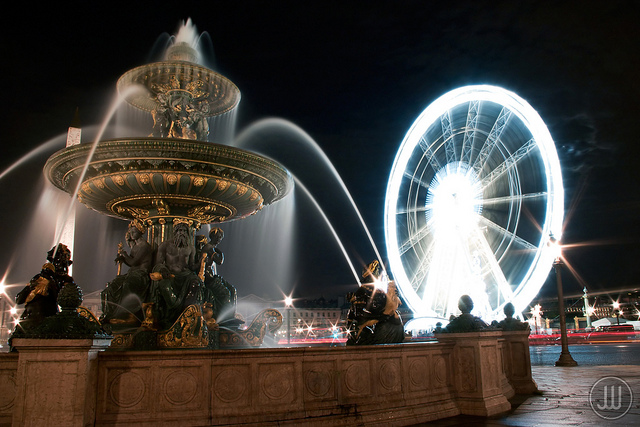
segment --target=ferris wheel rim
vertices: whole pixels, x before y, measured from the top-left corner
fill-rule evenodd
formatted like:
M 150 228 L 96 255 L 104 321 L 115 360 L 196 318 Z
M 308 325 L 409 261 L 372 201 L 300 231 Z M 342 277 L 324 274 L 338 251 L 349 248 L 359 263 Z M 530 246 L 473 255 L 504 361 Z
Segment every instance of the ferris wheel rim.
M 544 166 L 548 195 L 546 217 L 535 260 L 527 273 L 527 278 L 538 285 L 526 287 L 523 283 L 516 287 L 518 292 L 511 300 L 517 310 L 522 311 L 538 292 L 548 274 L 549 268 L 544 271 L 544 265 L 550 266 L 555 255 L 544 247 L 549 238 L 546 234 L 552 235 L 559 240 L 561 236 L 564 211 L 564 194 L 560 166 L 554 142 L 540 115 L 523 99 L 514 93 L 500 87 L 488 85 L 472 85 L 459 88 L 446 93 L 429 105 L 418 117 L 407 132 L 395 157 L 389 178 L 385 201 L 384 224 L 390 270 L 401 292 L 414 312 L 422 314 L 415 296 L 408 291 L 410 281 L 407 276 L 398 252 L 397 206 L 402 176 L 406 172 L 409 160 L 417 146 L 419 140 L 435 122 L 440 120 L 443 113 L 449 111 L 459 105 L 475 101 L 492 102 L 510 110 L 530 132 L 540 153 L 540 158 Z

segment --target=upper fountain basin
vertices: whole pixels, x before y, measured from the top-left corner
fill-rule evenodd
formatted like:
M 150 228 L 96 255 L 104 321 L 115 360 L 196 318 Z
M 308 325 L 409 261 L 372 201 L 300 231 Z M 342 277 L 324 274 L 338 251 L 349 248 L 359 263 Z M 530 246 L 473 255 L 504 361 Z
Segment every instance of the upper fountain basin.
M 136 218 L 150 223 L 179 217 L 188 219 L 200 224 L 225 222 L 246 217 L 286 196 L 293 186 L 293 179 L 289 172 L 278 163 L 255 153 L 229 146 L 205 142 L 180 139 L 129 138 L 100 141 L 96 146 L 77 194 L 79 201 L 92 209 L 108 215 L 130 220 Z M 73 195 L 78 187 L 78 182 L 94 144 L 79 144 L 58 151 L 49 158 L 44 168 L 45 176 L 58 188 Z

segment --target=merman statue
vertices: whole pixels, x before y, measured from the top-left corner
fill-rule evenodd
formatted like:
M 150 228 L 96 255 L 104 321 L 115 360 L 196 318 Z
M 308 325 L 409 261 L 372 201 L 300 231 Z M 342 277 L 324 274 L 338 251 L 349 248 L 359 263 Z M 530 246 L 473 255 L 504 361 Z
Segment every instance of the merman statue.
M 126 235 L 127 244 L 131 247 L 131 252 L 127 253 L 120 243 L 115 261 L 119 266 L 119 275 L 108 284 L 101 294 L 102 308 L 103 314 L 100 319 L 101 323 L 136 325 L 140 324 L 144 317 L 142 313 L 142 303 L 146 302 L 149 292 L 150 280 L 149 273 L 152 266 L 153 248 L 145 239 L 146 227 L 140 220 L 136 219 L 130 223 Z M 123 263 L 129 267 L 128 273 L 120 274 L 120 267 Z
M 198 268 L 195 260 L 196 250 L 189 234 L 189 221 L 178 218 L 173 221 L 173 238 L 160 243 L 156 257 L 156 263 L 150 276 L 152 280 L 150 295 L 150 300 L 154 305 L 154 316 L 159 326 L 162 330 L 172 325 L 186 307 L 192 304 L 201 305 L 204 300 L 204 287 L 203 282 L 194 271 Z
M 386 293 L 375 285 L 382 280 L 382 273 L 378 261 L 373 261 L 362 273 L 363 283 L 356 292 L 347 294 L 347 298 L 351 305 L 347 316 L 348 328 L 348 334 L 347 345 L 362 345 L 392 343 L 401 343 L 404 339 L 404 329 L 402 321 L 397 310 L 401 302 L 394 282 L 389 282 Z

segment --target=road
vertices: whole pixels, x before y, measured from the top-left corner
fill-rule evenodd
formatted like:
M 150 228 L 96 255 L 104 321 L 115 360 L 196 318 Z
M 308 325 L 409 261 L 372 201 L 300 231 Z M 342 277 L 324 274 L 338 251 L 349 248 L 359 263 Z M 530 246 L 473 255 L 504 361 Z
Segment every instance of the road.
M 596 344 L 574 345 L 569 345 L 569 351 L 574 360 L 580 365 L 584 366 L 603 365 L 640 365 L 640 343 L 636 343 Z M 553 366 L 558 359 L 561 351 L 561 345 L 541 345 L 537 346 L 530 346 L 531 362 L 532 366 Z

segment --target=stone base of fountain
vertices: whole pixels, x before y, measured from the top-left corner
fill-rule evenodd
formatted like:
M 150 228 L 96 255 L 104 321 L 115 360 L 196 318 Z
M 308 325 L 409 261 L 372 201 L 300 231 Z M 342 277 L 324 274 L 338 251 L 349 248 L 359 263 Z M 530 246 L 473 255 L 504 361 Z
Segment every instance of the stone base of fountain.
M 154 425 L 325 425 L 343 425 L 392 426 L 411 425 L 462 414 L 491 416 L 511 409 L 509 399 L 516 393 L 530 393 L 537 389 L 531 375 L 528 346 L 519 345 L 527 341 L 528 331 L 507 332 L 491 331 L 440 336 L 440 342 L 396 344 L 371 346 L 226 350 L 102 351 L 107 345 L 89 340 L 42 340 L 16 339 L 14 345 L 19 352 L 0 355 L 0 424 L 29 425 L 52 424 L 73 426 Z

